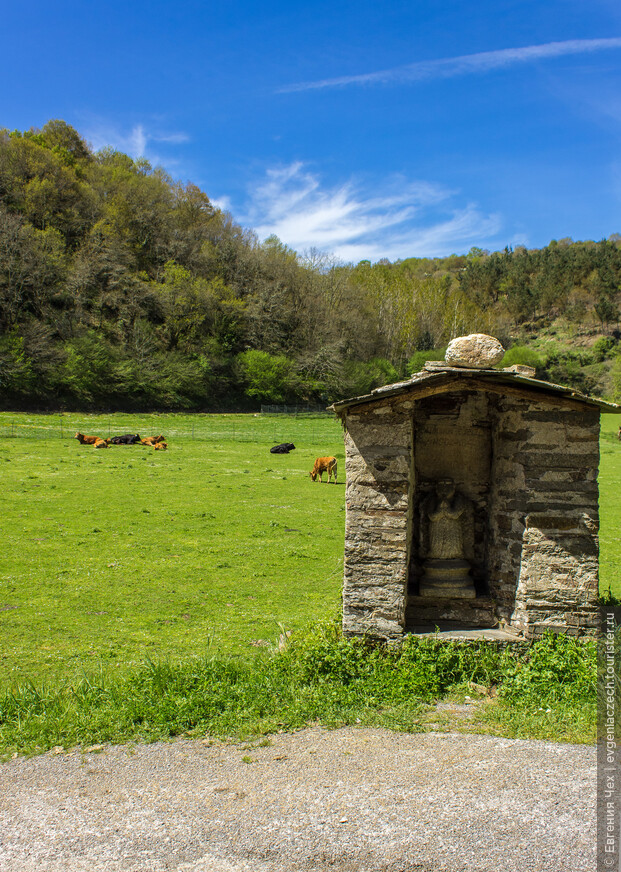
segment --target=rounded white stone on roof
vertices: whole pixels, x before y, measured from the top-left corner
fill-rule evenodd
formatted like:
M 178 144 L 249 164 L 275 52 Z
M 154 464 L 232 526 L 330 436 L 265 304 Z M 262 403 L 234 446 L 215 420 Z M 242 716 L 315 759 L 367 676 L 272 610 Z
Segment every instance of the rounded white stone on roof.
M 476 333 L 454 339 L 449 343 L 445 356 L 446 363 L 452 366 L 480 369 L 490 368 L 501 361 L 506 351 L 497 339 L 487 334 Z

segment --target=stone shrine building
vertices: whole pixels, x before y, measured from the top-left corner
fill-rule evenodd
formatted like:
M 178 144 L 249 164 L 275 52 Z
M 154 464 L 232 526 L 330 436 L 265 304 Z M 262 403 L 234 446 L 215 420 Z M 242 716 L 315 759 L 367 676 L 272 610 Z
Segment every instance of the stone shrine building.
M 431 362 L 408 380 L 376 389 L 367 395 L 338 402 L 331 406 L 344 426 L 347 476 L 343 622 L 345 634 L 395 639 L 407 632 L 491 628 L 532 638 L 549 629 L 574 635 L 596 634 L 598 626 L 598 484 L 600 412 L 621 412 L 620 407 L 538 379 L 529 367 L 491 368 L 504 353 L 496 339 L 476 334 L 450 343 L 446 363 Z M 479 340 L 497 345 L 496 352 L 480 356 Z

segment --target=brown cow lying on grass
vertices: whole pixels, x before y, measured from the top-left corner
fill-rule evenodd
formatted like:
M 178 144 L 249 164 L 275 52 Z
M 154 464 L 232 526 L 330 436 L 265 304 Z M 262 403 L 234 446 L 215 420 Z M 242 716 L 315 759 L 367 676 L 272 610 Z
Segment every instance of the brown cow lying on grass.
M 154 446 L 159 443 L 165 443 L 165 438 L 162 434 L 157 436 L 152 436 L 146 437 L 140 440 L 141 444 L 145 445 Z
M 331 477 L 334 474 L 334 483 L 337 484 L 337 459 L 334 457 L 320 457 L 315 460 L 313 469 L 310 473 L 310 477 L 312 481 L 316 481 L 318 475 L 320 481 L 323 482 L 322 476 L 324 472 L 328 472 L 328 483 L 330 483 Z
M 126 436 L 109 438 L 105 440 L 97 436 L 90 436 L 77 432 L 74 438 L 78 439 L 81 445 L 90 445 L 96 448 L 106 448 L 111 444 L 133 444 L 138 441 L 144 445 L 152 446 L 155 449 L 166 450 L 168 446 L 163 435 L 153 436 L 142 439 L 136 434 L 127 434 Z
M 76 433 L 74 438 L 79 440 L 80 444 L 85 445 L 91 445 L 96 448 L 107 448 L 108 446 L 105 440 L 97 436 L 90 436 L 79 433 Z
M 79 440 L 80 444 L 85 445 L 94 445 L 99 437 L 95 436 L 90 436 L 77 432 L 76 433 L 74 438 Z

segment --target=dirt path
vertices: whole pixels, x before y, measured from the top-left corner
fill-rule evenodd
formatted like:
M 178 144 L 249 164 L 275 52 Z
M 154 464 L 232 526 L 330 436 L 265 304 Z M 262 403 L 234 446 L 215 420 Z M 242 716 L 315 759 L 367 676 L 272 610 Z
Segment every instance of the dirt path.
M 249 872 L 415 872 L 595 872 L 595 748 L 451 733 L 402 734 L 379 730 L 347 728 L 333 731 L 314 729 L 271 737 L 270 745 L 227 745 L 190 739 L 144 746 L 107 747 L 99 752 L 50 753 L 30 760 L 18 759 L 0 765 L 0 871 L 5 872 Z

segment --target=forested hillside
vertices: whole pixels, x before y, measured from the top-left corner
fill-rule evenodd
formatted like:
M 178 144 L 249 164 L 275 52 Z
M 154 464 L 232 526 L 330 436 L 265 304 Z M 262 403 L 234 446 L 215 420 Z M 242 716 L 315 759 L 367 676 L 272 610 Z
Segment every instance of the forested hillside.
M 493 254 L 477 249 L 443 258 L 343 265 L 316 251 L 296 253 L 274 237 L 262 242 L 211 203 L 208 196 L 193 184 L 174 181 L 161 169 L 108 148 L 95 153 L 73 128 L 55 119 L 39 130 L 0 132 L 0 404 L 3 408 L 238 409 L 257 407 L 259 403 L 323 402 L 360 393 L 415 371 L 426 358 L 437 355 L 453 336 L 476 331 L 494 332 L 509 349 L 506 362 L 531 362 L 542 376 L 621 399 L 621 357 L 617 356 L 621 273 L 621 236 L 597 242 L 554 241 L 542 250 L 515 249 Z

